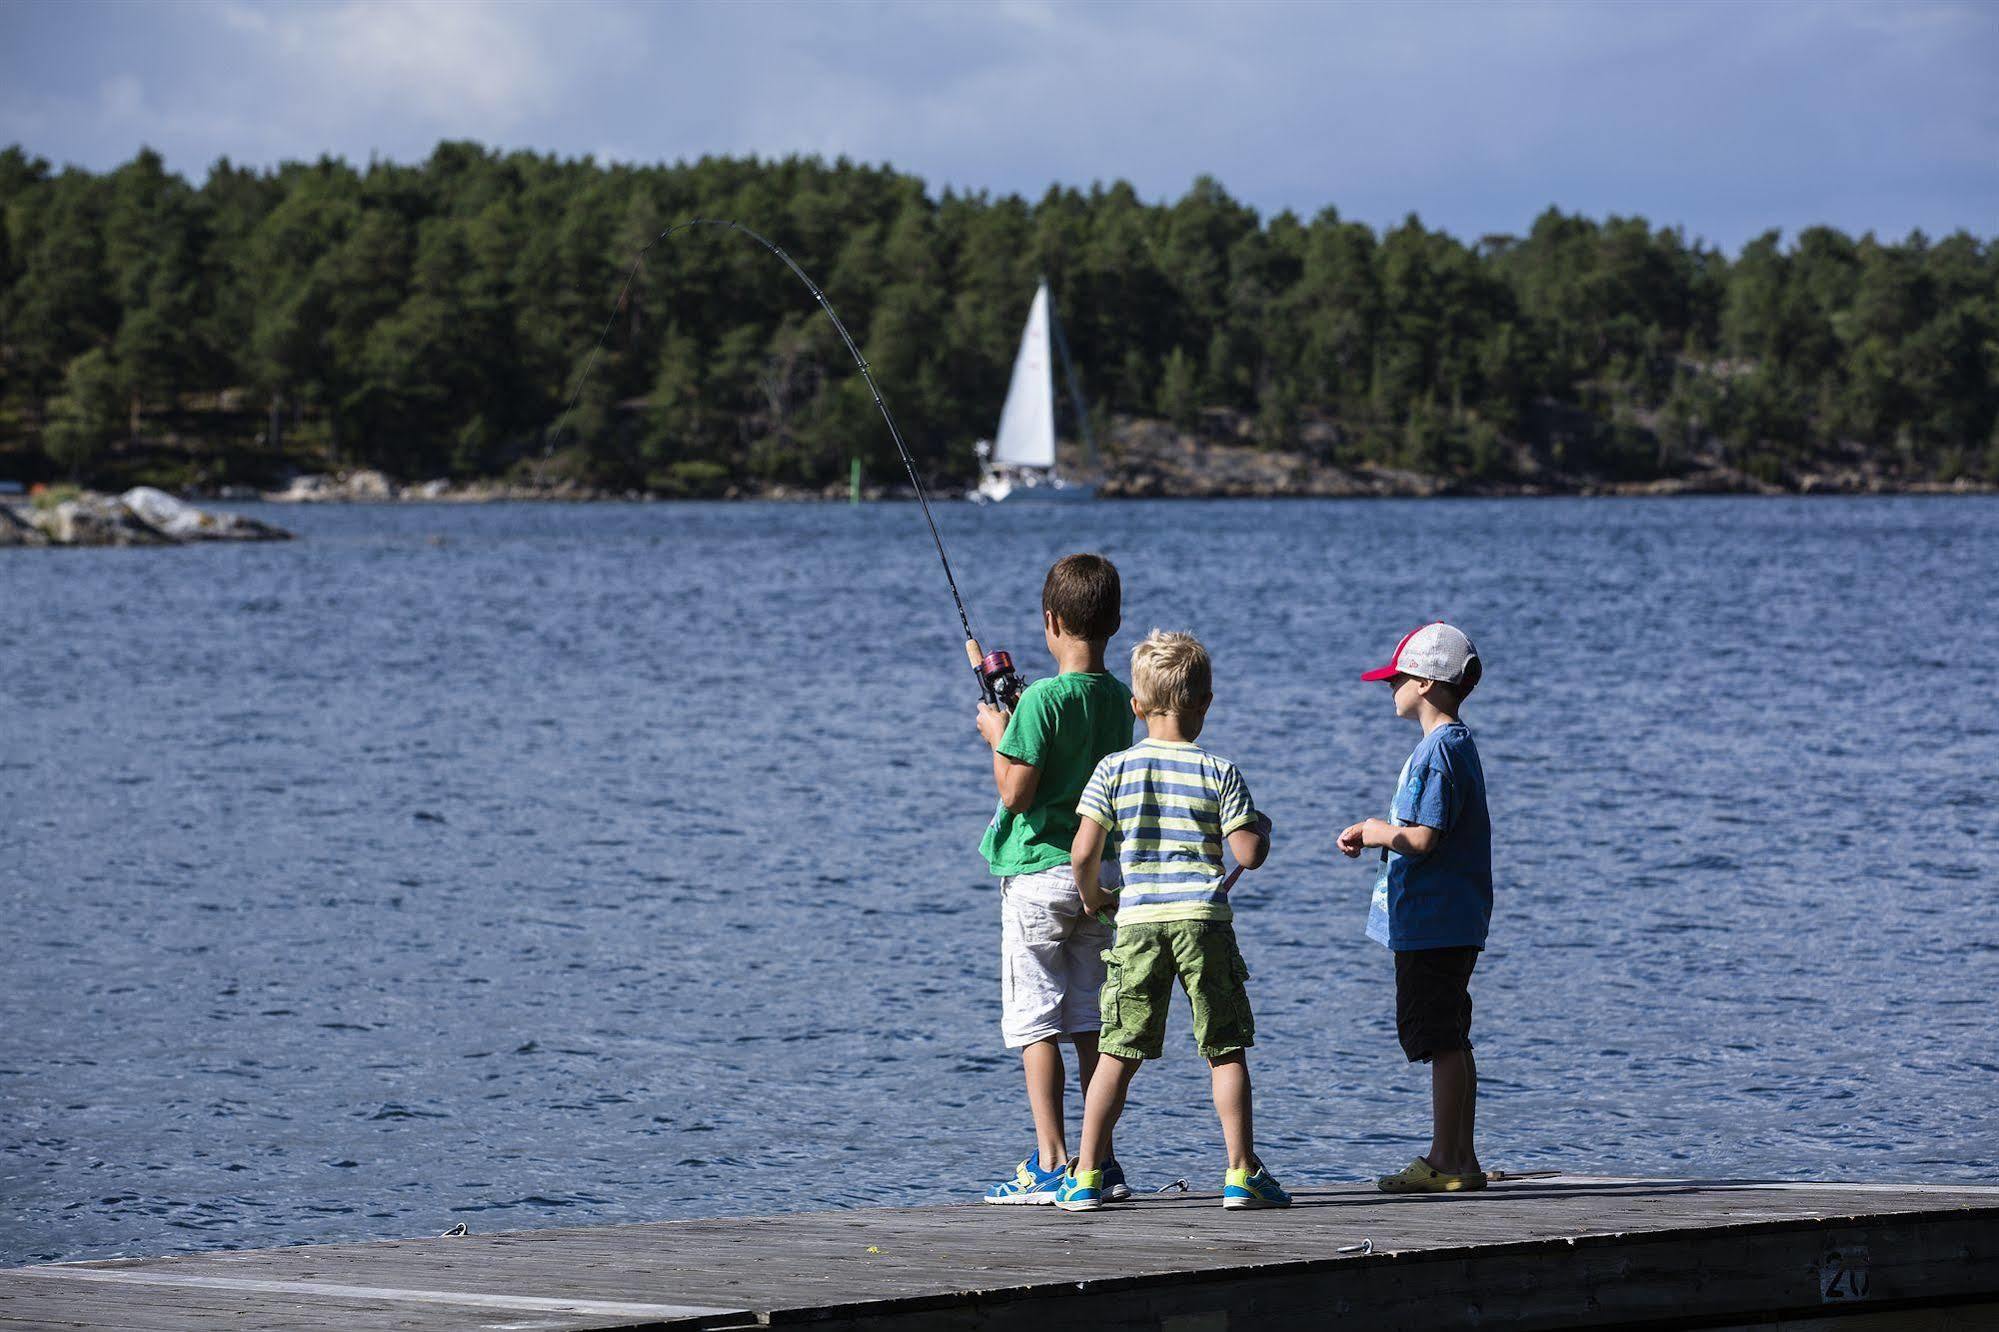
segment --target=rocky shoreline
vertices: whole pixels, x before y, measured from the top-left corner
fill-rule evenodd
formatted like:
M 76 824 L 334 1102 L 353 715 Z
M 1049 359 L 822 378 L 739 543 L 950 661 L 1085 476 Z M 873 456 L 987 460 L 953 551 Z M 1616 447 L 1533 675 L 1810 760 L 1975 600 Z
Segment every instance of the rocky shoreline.
M 1214 410 L 1191 429 L 1151 418 L 1115 418 L 1094 465 L 1066 444 L 1060 461 L 1065 475 L 1092 480 L 1102 499 L 1531 497 L 1578 496 L 1992 494 L 1999 486 L 1965 479 L 1947 483 L 1903 478 L 1859 454 L 1833 467 L 1781 473 L 1774 481 L 1726 464 L 1718 451 L 1683 461 L 1671 476 L 1629 480 L 1565 472 L 1527 448 L 1512 447 L 1490 476 L 1474 479 L 1373 464 L 1344 466 L 1325 461 L 1344 452 L 1337 426 L 1323 421 L 1304 424 L 1291 448 L 1258 447 L 1251 422 L 1237 413 Z M 282 539 L 290 534 L 256 521 L 224 513 L 209 514 L 153 488 L 140 487 L 116 496 L 86 493 L 59 501 L 0 501 L 0 546 L 177 544 L 202 540 Z M 641 502 L 670 498 L 644 491 L 593 486 L 569 477 L 549 481 L 518 474 L 510 479 L 399 481 L 377 469 L 300 475 L 278 490 L 226 487 L 192 498 L 281 504 L 432 503 L 436 504 Z M 720 488 L 711 498 L 728 500 L 845 501 L 851 490 L 844 480 L 817 487 L 742 481 Z M 862 486 L 864 500 L 909 500 L 915 493 L 906 484 Z M 965 486 L 946 481 L 930 485 L 932 499 L 964 498 Z
M 0 547 L 81 546 L 160 546 L 212 541 L 259 541 L 292 539 L 289 531 L 236 514 L 202 509 L 151 487 L 136 487 L 116 496 L 88 491 L 53 501 L 0 502 Z
M 1246 441 L 1251 424 L 1230 414 L 1217 413 L 1200 433 L 1155 420 L 1120 420 L 1113 429 L 1098 493 L 1103 498 L 1468 497 L 1874 494 L 1993 494 L 1999 487 L 1967 480 L 1948 483 L 1903 480 L 1865 463 L 1785 476 L 1782 484 L 1764 480 L 1713 458 L 1692 460 L 1677 475 L 1636 481 L 1573 474 L 1547 467 L 1523 449 L 1512 452 L 1504 479 L 1469 479 L 1374 465 L 1343 467 L 1322 461 L 1330 428 L 1321 422 L 1303 431 L 1319 455 L 1296 449 L 1262 449 Z
M 1339 468 L 1296 454 L 1186 441 L 1179 450 L 1111 461 L 1101 468 L 1096 493 L 1104 499 L 1543 497 L 1547 496 L 1828 495 L 1963 495 L 1999 493 L 1999 487 L 1977 482 L 1905 482 L 1858 468 L 1803 477 L 1781 487 L 1717 463 L 1670 478 L 1630 483 L 1552 474 L 1525 481 L 1475 482 L 1385 467 Z M 289 540 L 294 534 L 271 524 L 225 511 L 205 509 L 148 486 L 115 495 L 86 492 L 54 502 L 0 498 L 0 547 L 166 546 L 208 541 Z M 228 488 L 206 498 L 286 504 L 441 504 L 650 502 L 662 498 L 645 492 L 604 490 L 566 481 L 543 486 L 501 481 L 399 483 L 376 470 L 305 476 L 281 491 Z M 729 487 L 718 499 L 793 502 L 845 501 L 850 489 L 842 483 L 820 489 L 782 485 Z M 914 491 L 905 486 L 862 488 L 867 501 L 914 499 Z M 963 499 L 962 487 L 937 485 L 928 492 L 933 499 Z
M 1999 492 L 1999 487 L 1964 479 L 1954 482 L 1907 481 L 1862 466 L 1798 475 L 1779 485 L 1715 461 L 1698 463 L 1671 477 L 1627 482 L 1524 467 L 1505 480 L 1469 480 L 1382 466 L 1339 467 L 1299 452 L 1221 443 L 1163 429 L 1157 435 L 1134 431 L 1095 468 L 1098 497 L 1105 499 L 1521 497 L 1562 496 L 1983 494 Z M 405 484 L 372 469 L 301 477 L 285 489 L 265 492 L 229 490 L 216 496 L 224 500 L 259 499 L 274 503 L 441 503 L 646 501 L 661 498 L 643 491 L 594 488 L 568 480 L 545 485 L 491 480 L 457 483 L 441 479 Z M 845 482 L 818 488 L 783 485 L 733 484 L 713 498 L 785 501 L 847 500 L 851 491 Z M 909 486 L 863 486 L 865 500 L 914 498 Z M 966 488 L 948 483 L 931 486 L 931 498 L 963 498 Z M 1064 457 L 1065 474 L 1089 476 L 1080 458 Z
M 285 504 L 356 503 L 419 503 L 472 504 L 504 502 L 586 503 L 595 502 L 645 502 L 670 498 L 642 490 L 593 487 L 567 479 L 545 484 L 486 479 L 457 483 L 442 478 L 404 484 L 373 468 L 354 471 L 300 476 L 283 489 L 266 491 L 233 488 L 216 493 L 221 500 L 255 500 Z M 850 494 L 849 484 L 841 482 L 817 488 L 782 484 L 733 484 L 710 498 L 730 500 L 753 499 L 791 501 L 846 500 Z M 915 498 L 909 485 L 889 487 L 866 485 L 861 490 L 863 500 Z M 940 483 L 929 488 L 931 498 L 962 498 L 964 488 Z
M 1906 482 L 1856 469 L 1806 475 L 1787 485 L 1774 484 L 1722 463 L 1703 466 L 1672 477 L 1635 481 L 1615 480 L 1548 473 L 1529 480 L 1468 480 L 1379 466 L 1345 468 L 1317 463 L 1289 454 L 1273 451 L 1217 468 L 1211 458 L 1184 468 L 1152 462 L 1142 466 L 1109 469 L 1097 488 L 1100 499 L 1177 498 L 1367 498 L 1617 496 L 1753 495 L 1758 496 L 1915 494 L 1952 495 L 1999 493 L 1999 486 L 1964 479 L 1953 482 Z

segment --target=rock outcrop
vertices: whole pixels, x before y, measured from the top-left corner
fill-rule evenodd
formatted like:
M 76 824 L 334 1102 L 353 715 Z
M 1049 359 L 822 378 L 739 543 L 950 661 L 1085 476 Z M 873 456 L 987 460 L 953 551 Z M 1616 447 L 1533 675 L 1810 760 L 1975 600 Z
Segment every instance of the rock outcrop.
M 0 547 L 17 546 L 39 546 L 48 544 L 48 538 L 40 529 L 18 514 L 7 503 L 0 503 Z
M 205 511 L 150 487 L 139 487 L 118 496 L 87 492 L 49 504 L 31 502 L 23 505 L 0 503 L 0 546 L 154 546 L 218 540 L 290 540 L 290 532 L 239 515 Z
M 273 526 L 233 513 L 204 510 L 151 487 L 138 487 L 127 491 L 120 498 L 124 506 L 144 524 L 177 541 L 287 539 L 291 534 Z
M 273 502 L 298 503 L 323 502 L 382 502 L 400 498 L 400 488 L 379 470 L 362 469 L 338 475 L 313 474 L 296 477 L 285 489 L 266 493 L 263 498 Z
M 618 492 L 589 487 L 568 478 L 540 485 L 493 479 L 458 484 L 441 478 L 403 485 L 378 470 L 363 469 L 339 474 L 312 474 L 296 477 L 283 489 L 264 492 L 261 498 L 275 503 L 362 503 L 415 502 L 480 503 L 500 501 L 586 501 L 645 498 L 640 492 Z
M 1369 465 L 1348 468 L 1329 465 L 1299 450 L 1258 448 L 1247 442 L 1246 430 L 1227 431 L 1212 425 L 1204 431 L 1182 430 L 1160 421 L 1119 418 L 1113 427 L 1098 492 L 1104 498 L 1341 497 L 1427 496 L 1445 491 L 1441 479 L 1399 469 Z

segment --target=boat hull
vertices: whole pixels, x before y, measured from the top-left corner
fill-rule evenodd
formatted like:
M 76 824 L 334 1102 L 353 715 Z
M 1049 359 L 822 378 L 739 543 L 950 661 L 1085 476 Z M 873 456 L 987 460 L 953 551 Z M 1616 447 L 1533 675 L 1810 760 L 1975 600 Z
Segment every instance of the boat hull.
M 1085 483 L 1068 481 L 1050 474 L 1019 473 L 988 470 L 972 494 L 974 500 L 981 503 L 1046 504 L 1086 502 L 1095 498 L 1095 486 Z

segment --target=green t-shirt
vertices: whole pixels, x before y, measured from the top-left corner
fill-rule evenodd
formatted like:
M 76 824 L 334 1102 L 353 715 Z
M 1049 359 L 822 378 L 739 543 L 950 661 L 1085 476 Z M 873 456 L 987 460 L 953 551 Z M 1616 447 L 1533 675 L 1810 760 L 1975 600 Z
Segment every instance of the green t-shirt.
M 1000 754 L 1041 769 L 1031 808 L 1018 815 L 999 805 L 979 847 L 994 875 L 1007 876 L 1036 872 L 1067 863 L 1078 822 L 1076 804 L 1099 759 L 1131 746 L 1133 722 L 1130 690 L 1108 673 L 1074 672 L 1036 681 L 1026 688 L 997 749 Z

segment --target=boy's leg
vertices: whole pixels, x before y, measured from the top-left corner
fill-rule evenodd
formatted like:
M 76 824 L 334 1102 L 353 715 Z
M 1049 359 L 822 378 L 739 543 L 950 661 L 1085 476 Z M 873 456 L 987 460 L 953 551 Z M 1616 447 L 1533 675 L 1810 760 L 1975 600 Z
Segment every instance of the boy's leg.
M 1464 1053 L 1467 1076 L 1461 1124 L 1460 1152 L 1462 1159 L 1469 1163 L 1468 1173 L 1483 1173 L 1479 1164 L 1474 1142 L 1476 1100 L 1478 1080 L 1474 1052 L 1468 1047 Z
M 1248 974 L 1230 925 L 1224 923 L 1188 922 L 1175 931 L 1180 979 L 1190 1001 L 1197 1047 L 1210 1064 L 1213 1101 L 1223 1130 L 1230 1170 L 1256 1170 L 1250 1076 L 1247 1069 L 1246 1049 L 1254 1044 L 1254 1021 L 1246 988 Z
M 1129 1084 L 1140 1062 L 1162 1055 L 1168 1003 L 1175 973 L 1170 943 L 1156 926 L 1137 925 L 1120 930 L 1099 998 L 1100 1036 L 1094 1040 L 1078 1035 L 1079 1062 L 1086 1047 L 1096 1059 L 1084 1104 L 1084 1127 L 1076 1169 L 1100 1169 L 1113 1158 L 1113 1130 L 1123 1108 Z
M 1107 974 L 1106 954 L 1115 944 L 1114 932 L 1084 908 L 1078 894 L 1066 909 L 1073 911 L 1071 931 L 1064 945 L 1066 981 L 1062 1010 L 1063 1029 L 1076 1048 L 1080 1099 L 1087 1114 L 1087 1103 L 1098 1062 L 1099 1039 L 1102 1027 L 1101 996 Z M 1073 894 L 1073 876 L 1066 879 Z
M 1469 1150 L 1471 1133 L 1468 1114 L 1474 1093 L 1475 1079 L 1468 1050 L 1437 1051 L 1431 1058 L 1433 1134 L 1425 1159 L 1438 1171 L 1454 1175 L 1475 1173 L 1475 1158 Z
M 1071 1038 L 1075 1046 L 1077 1058 L 1079 1090 L 1087 1097 L 1098 1062 L 1098 1032 L 1074 1032 Z
M 1469 1042 L 1472 1005 L 1467 986 L 1479 956 L 1475 948 L 1456 948 L 1397 952 L 1397 1034 L 1410 1061 L 1427 1060 L 1431 1065 L 1433 1137 L 1423 1162 L 1445 1175 L 1479 1175 L 1473 1140 L 1477 1071 Z
M 1210 1059 L 1213 1101 L 1221 1124 L 1231 1170 L 1254 1170 L 1257 1166 L 1254 1144 L 1251 1084 L 1247 1069 L 1246 1052 L 1240 1049 Z
M 1435 1054 L 1432 1059 L 1433 1137 L 1426 1159 L 1434 1167 L 1445 1174 L 1464 1175 L 1481 1173 L 1474 1147 L 1475 1106 L 1477 1081 L 1475 1061 L 1471 1050 L 1467 1048 Z
M 1254 1020 L 1246 987 L 1248 973 L 1229 925 L 1205 926 L 1194 938 L 1200 953 L 1198 969 L 1187 992 L 1194 1002 L 1197 1045 L 1210 1064 L 1212 1097 L 1223 1132 L 1228 1161 L 1221 1203 L 1228 1210 L 1289 1207 L 1292 1199 L 1265 1170 L 1255 1149 L 1251 1083 L 1246 1051 L 1254 1042 Z
M 1013 876 L 1002 880 L 1002 1026 L 1007 1045 L 1021 1051 L 1024 1080 L 1037 1141 L 1037 1163 L 1044 1171 L 1068 1161 L 1064 1111 L 1065 1067 L 1060 1045 L 1065 1033 L 1064 1006 L 1069 977 L 1068 941 L 1073 929 L 1073 917 L 1063 909 L 1065 896 L 1074 897 L 1073 880 L 1044 874 Z
M 1100 1169 L 1111 1157 L 1110 1146 L 1114 1127 L 1125 1105 L 1128 1088 L 1142 1061 L 1106 1053 L 1098 1060 L 1086 1094 L 1082 1133 L 1075 1165 L 1078 1172 Z
M 1040 1164 L 1045 1169 L 1065 1162 L 1070 1158 L 1066 1142 L 1064 1096 L 1065 1070 L 1059 1040 L 1051 1037 L 1036 1041 L 1022 1048 L 1023 1066 L 1029 1103 L 1035 1127 Z
M 1099 1032 L 1075 1032 L 1072 1037 L 1076 1049 L 1079 1091 L 1084 1104 L 1084 1116 L 1087 1121 L 1089 1100 L 1092 1093 L 1096 1071 L 1100 1064 L 1098 1045 L 1099 1041 Z M 1103 1159 L 1113 1159 L 1115 1154 L 1108 1133 L 1103 1146 Z

